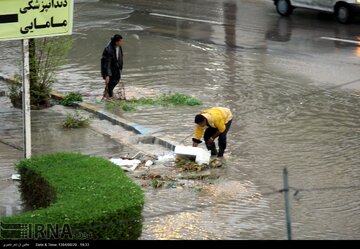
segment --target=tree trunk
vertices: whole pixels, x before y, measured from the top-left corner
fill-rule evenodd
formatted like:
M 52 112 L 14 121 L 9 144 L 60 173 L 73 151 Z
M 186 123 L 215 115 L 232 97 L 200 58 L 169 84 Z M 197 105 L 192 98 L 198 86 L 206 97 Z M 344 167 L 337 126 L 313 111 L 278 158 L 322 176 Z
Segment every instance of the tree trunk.
M 36 59 L 36 55 L 35 40 L 33 39 L 29 39 L 29 55 L 30 73 L 30 86 L 32 85 L 36 85 L 38 82 L 37 76 Z

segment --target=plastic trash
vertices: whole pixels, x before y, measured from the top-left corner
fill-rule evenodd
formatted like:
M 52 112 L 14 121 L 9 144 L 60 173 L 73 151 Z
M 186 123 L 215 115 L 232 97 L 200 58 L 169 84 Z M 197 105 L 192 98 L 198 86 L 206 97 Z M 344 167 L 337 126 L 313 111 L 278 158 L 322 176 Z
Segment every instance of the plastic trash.
M 159 155 L 157 159 L 160 162 L 168 162 L 175 161 L 175 157 L 176 157 L 174 153 L 172 152 L 170 153 L 168 153 L 163 155 Z
M 131 159 L 133 160 L 127 159 L 115 158 L 111 158 L 110 161 L 115 164 L 121 167 L 123 170 L 128 171 L 132 171 L 136 170 L 136 169 L 141 162 L 140 160 L 136 159 Z
M 136 159 L 131 159 L 133 160 L 127 159 L 115 158 L 111 158 L 113 159 L 110 159 L 110 161 L 117 165 L 122 166 L 131 166 L 138 165 L 142 162 L 140 160 Z
M 16 180 L 19 181 L 20 179 L 20 174 L 12 174 L 11 178 L 12 180 Z
M 148 167 L 153 165 L 153 161 L 149 160 L 148 160 L 144 163 L 146 164 L 144 165 Z

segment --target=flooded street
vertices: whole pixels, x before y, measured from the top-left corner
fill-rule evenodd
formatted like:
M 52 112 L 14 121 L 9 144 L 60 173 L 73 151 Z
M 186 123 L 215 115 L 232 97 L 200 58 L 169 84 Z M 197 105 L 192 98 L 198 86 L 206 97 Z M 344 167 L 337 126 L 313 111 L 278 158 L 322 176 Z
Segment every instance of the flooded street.
M 121 33 L 124 38 L 124 61 L 123 80 L 126 85 L 164 92 L 179 92 L 193 96 L 203 101 L 203 106 L 182 108 L 172 107 L 141 107 L 138 111 L 117 114 L 146 128 L 148 134 L 167 137 L 178 144 L 191 145 L 191 137 L 194 127 L 193 118 L 200 110 L 213 106 L 229 107 L 233 111 L 234 119 L 228 137 L 228 148 L 225 157 L 226 163 L 217 182 L 199 191 L 175 189 L 147 190 L 146 195 L 142 239 L 286 239 L 285 213 L 283 195 L 275 191 L 282 189 L 282 171 L 285 166 L 289 170 L 290 198 L 293 239 L 360 239 L 360 231 L 360 45 L 325 39 L 335 37 L 351 40 L 360 40 L 359 22 L 344 26 L 335 22 L 330 16 L 299 9 L 288 19 L 278 17 L 272 1 L 228 0 L 157 0 L 153 1 L 139 0 L 96 1 L 82 0 L 75 3 L 73 46 L 68 64 L 63 67 L 53 88 L 60 92 L 78 91 L 95 100 L 101 100 L 103 83 L 100 77 L 100 58 L 103 48 L 114 33 Z M 0 73 L 9 77 L 16 71 L 18 62 L 21 58 L 20 41 L 0 42 Z M 85 150 L 87 154 L 113 154 L 124 149 L 111 144 L 101 152 Z M 21 137 L 21 132 L 5 132 L 14 115 L 6 119 L 6 128 L 1 124 L 1 140 L 8 139 L 10 133 Z M 41 146 L 41 138 L 34 138 L 33 146 L 37 154 L 49 149 Z M 84 147 L 90 148 L 97 138 L 88 141 L 84 140 Z M 41 117 L 35 115 L 32 122 L 41 122 Z M 2 111 L 9 107 L 0 102 Z M 47 126 L 46 132 L 57 133 Z M 5 153 L 0 144 L 1 157 Z M 58 148 L 55 141 L 53 151 Z

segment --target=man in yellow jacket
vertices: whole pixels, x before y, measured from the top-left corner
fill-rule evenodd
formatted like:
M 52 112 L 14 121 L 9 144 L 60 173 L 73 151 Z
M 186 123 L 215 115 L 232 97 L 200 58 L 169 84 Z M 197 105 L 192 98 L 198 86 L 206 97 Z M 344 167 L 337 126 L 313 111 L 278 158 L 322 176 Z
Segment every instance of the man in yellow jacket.
M 192 139 L 194 148 L 203 141 L 200 140 L 204 134 L 204 139 L 208 150 L 211 150 L 211 154 L 222 158 L 226 148 L 227 138 L 227 134 L 230 128 L 232 120 L 232 114 L 230 109 L 222 107 L 214 107 L 201 111 L 200 114 L 195 116 L 195 121 L 196 125 L 195 132 L 193 139 Z M 214 141 L 219 136 L 218 142 L 219 148 L 219 153 L 217 150 Z

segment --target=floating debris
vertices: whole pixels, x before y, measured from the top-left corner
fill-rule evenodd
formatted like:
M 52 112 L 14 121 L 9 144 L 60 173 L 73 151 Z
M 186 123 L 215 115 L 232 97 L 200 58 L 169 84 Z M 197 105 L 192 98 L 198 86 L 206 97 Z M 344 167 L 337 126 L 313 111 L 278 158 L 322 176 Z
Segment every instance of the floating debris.
M 210 168 L 216 168 L 221 167 L 223 166 L 223 162 L 220 160 L 216 158 L 216 159 L 211 160 L 211 161 L 209 165 Z
M 163 155 L 158 155 L 157 160 L 157 161 L 162 163 L 167 162 L 174 162 L 176 157 L 174 153 L 172 152 L 168 153 L 167 153 Z
M 160 174 L 152 173 L 148 175 L 148 178 L 153 179 L 162 179 L 161 175 Z
M 155 179 L 153 180 L 152 181 L 152 187 L 155 188 L 160 188 L 166 183 L 164 181 L 160 181 L 156 179 Z
M 13 180 L 20 181 L 20 174 L 12 174 L 11 179 Z
M 184 157 L 180 155 L 176 156 L 173 152 L 168 152 L 161 155 L 156 156 L 158 160 L 154 160 L 148 156 L 140 158 L 137 162 L 139 166 L 135 172 L 132 172 L 134 177 L 139 179 L 139 185 L 145 188 L 150 187 L 157 189 L 163 188 L 172 189 L 195 188 L 200 186 L 200 190 L 204 184 L 206 185 L 213 184 L 215 180 L 219 178 L 219 175 L 211 171 L 216 171 L 215 169 L 223 166 L 223 162 L 218 158 L 210 160 L 208 164 L 200 164 L 194 161 L 194 157 Z M 169 162 L 173 163 L 170 171 L 165 165 Z M 130 160 L 129 163 L 135 159 L 129 158 L 121 158 L 124 160 Z
M 152 166 L 154 164 L 153 161 L 149 160 L 148 159 L 145 163 L 145 166 L 148 167 Z
M 194 173 L 182 175 L 178 175 L 178 179 L 198 180 L 206 180 L 206 179 L 210 180 L 214 180 L 219 178 L 219 175 L 209 172 L 204 173 L 206 174 L 194 174 Z
M 169 183 L 167 186 L 167 188 L 177 188 L 177 185 L 174 183 Z
M 141 162 L 140 160 L 136 159 L 131 159 L 115 158 L 111 158 L 110 161 L 115 164 L 119 166 L 124 170 L 127 171 L 135 171 L 137 167 L 138 167 Z
M 175 162 L 176 169 L 177 167 L 181 173 L 182 170 L 183 171 L 201 171 L 207 169 L 208 167 L 204 165 L 200 165 L 188 158 L 186 158 L 178 157 Z
M 139 178 L 143 180 L 156 179 L 162 179 L 162 176 L 159 174 L 153 173 L 149 173 L 151 174 L 142 174 L 139 176 L 136 177 Z

